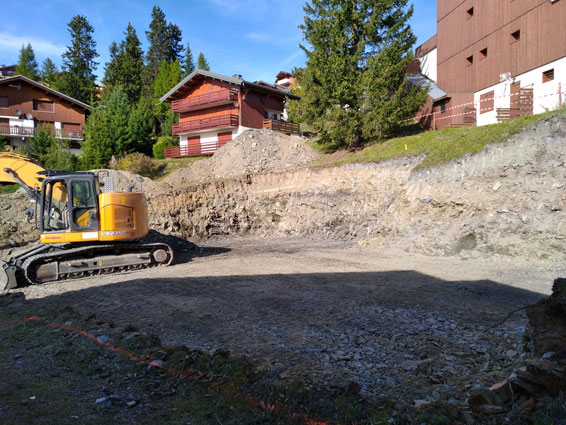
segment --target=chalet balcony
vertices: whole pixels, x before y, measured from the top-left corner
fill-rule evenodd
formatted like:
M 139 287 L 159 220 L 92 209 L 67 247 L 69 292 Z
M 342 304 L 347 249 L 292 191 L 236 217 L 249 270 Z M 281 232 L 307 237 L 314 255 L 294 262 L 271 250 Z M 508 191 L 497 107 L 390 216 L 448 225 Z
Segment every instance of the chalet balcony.
M 295 134 L 296 135 L 300 135 L 300 128 L 299 124 L 287 122 L 287 121 L 272 119 L 263 119 L 263 128 L 265 128 L 291 135 Z
M 229 114 L 231 115 L 226 115 L 196 119 L 189 121 L 173 124 L 173 134 L 179 135 L 196 131 L 209 129 L 233 127 L 238 127 L 239 123 L 238 115 Z
M 10 126 L 0 125 L 0 135 L 5 136 L 10 136 L 33 137 L 36 135 L 39 129 L 34 127 Z M 51 133 L 58 139 L 73 140 L 84 140 L 84 134 L 83 130 L 59 129 L 51 129 Z
M 200 143 L 193 143 L 189 142 L 188 145 L 169 147 L 164 148 L 164 158 L 173 158 L 190 157 L 199 156 L 212 155 L 229 141 L 217 141 L 215 142 L 210 142 L 205 145 L 201 145 Z
M 175 100 L 171 104 L 171 108 L 173 112 L 183 112 L 201 109 L 233 103 L 238 101 L 238 90 L 222 90 L 224 91 L 219 91 L 191 97 L 186 99 Z

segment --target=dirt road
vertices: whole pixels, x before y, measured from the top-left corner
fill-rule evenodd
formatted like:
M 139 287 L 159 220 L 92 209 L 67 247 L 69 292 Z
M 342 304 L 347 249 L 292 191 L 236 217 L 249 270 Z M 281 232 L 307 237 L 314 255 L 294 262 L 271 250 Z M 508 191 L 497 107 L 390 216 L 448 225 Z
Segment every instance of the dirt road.
M 86 315 L 93 314 L 121 325 L 133 324 L 143 330 L 161 335 L 164 343 L 208 350 L 226 349 L 248 355 L 278 378 L 298 378 L 335 385 L 350 380 L 358 382 L 366 395 L 394 397 L 410 403 L 439 399 L 459 403 L 465 399 L 467 389 L 479 380 L 490 384 L 505 375 L 520 360 L 524 313 L 519 311 L 503 324 L 488 330 L 513 310 L 534 302 L 549 292 L 554 278 L 565 275 L 563 270 L 541 270 L 511 263 L 427 257 L 404 253 L 383 253 L 374 248 L 360 248 L 341 242 L 288 239 L 221 239 L 210 242 L 197 253 L 180 254 L 173 266 L 117 276 L 100 277 L 18 289 L 33 306 L 73 306 Z

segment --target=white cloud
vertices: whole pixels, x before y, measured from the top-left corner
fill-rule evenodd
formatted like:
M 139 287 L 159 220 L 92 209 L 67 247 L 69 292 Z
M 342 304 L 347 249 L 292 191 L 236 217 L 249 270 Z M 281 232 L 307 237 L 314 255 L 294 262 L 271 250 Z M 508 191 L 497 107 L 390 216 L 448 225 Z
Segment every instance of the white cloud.
M 44 58 L 49 57 L 57 62 L 60 57 L 66 50 L 66 46 L 52 43 L 50 41 L 33 37 L 18 36 L 0 31 L 0 56 L 6 57 L 10 56 L 14 57 L 13 62 L 16 62 L 22 45 L 26 45 L 30 43 L 35 53 L 37 58 Z

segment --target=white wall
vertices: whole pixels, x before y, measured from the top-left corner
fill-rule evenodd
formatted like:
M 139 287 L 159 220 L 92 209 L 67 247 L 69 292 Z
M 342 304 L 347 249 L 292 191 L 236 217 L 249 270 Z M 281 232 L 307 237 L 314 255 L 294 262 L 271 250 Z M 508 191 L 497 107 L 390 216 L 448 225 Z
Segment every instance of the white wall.
M 510 81 L 506 81 L 474 93 L 474 100 L 477 112 L 476 117 L 478 126 L 497 123 L 497 108 L 509 108 L 511 103 L 510 98 L 510 84 L 519 80 L 522 88 L 533 88 L 534 103 L 533 108 L 533 113 L 537 114 L 558 108 L 560 96 L 557 94 L 559 91 L 566 92 L 566 57 L 561 59 L 514 77 Z M 478 108 L 485 109 L 486 102 L 480 104 L 480 95 L 494 90 L 494 110 L 481 114 Z M 554 80 L 546 83 L 542 83 L 542 73 L 550 69 L 554 69 Z M 562 104 L 566 104 L 566 95 L 562 93 Z
M 438 55 L 437 52 L 437 48 L 434 48 L 426 54 L 420 58 L 421 66 L 421 72 L 431 80 L 436 83 L 437 79 L 437 59 Z

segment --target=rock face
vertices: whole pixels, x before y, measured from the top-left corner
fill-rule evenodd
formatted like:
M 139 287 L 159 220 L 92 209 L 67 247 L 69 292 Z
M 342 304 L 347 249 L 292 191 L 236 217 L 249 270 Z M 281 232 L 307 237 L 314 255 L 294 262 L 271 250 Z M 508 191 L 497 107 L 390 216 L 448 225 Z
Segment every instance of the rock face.
M 509 405 L 515 405 L 520 411 L 536 406 L 535 399 L 558 396 L 566 390 L 566 279 L 560 278 L 555 280 L 552 295 L 527 308 L 527 315 L 529 320 L 531 353 L 533 357 L 506 379 L 489 388 L 481 387 L 471 391 L 468 403 L 471 410 L 480 413 L 500 413 L 505 411 Z
M 555 357 L 560 356 L 566 358 L 566 278 L 559 278 L 554 281 L 552 296 L 544 299 L 538 303 L 527 308 L 527 315 L 529 319 L 531 331 L 530 334 L 533 354 L 537 356 L 550 356 L 549 352 Z
M 151 221 L 157 230 L 173 233 L 182 237 L 205 238 L 216 235 L 292 236 L 363 240 L 368 243 L 390 246 L 429 255 L 491 256 L 499 255 L 515 259 L 550 261 L 556 264 L 565 260 L 566 214 L 564 207 L 566 203 L 566 118 L 554 118 L 542 122 L 504 143 L 489 146 L 477 154 L 464 157 L 441 166 L 415 170 L 422 158 L 399 158 L 376 164 L 354 164 L 328 168 L 305 168 L 265 173 L 248 172 L 235 178 L 197 183 L 179 183 L 173 186 L 165 185 L 151 196 Z

